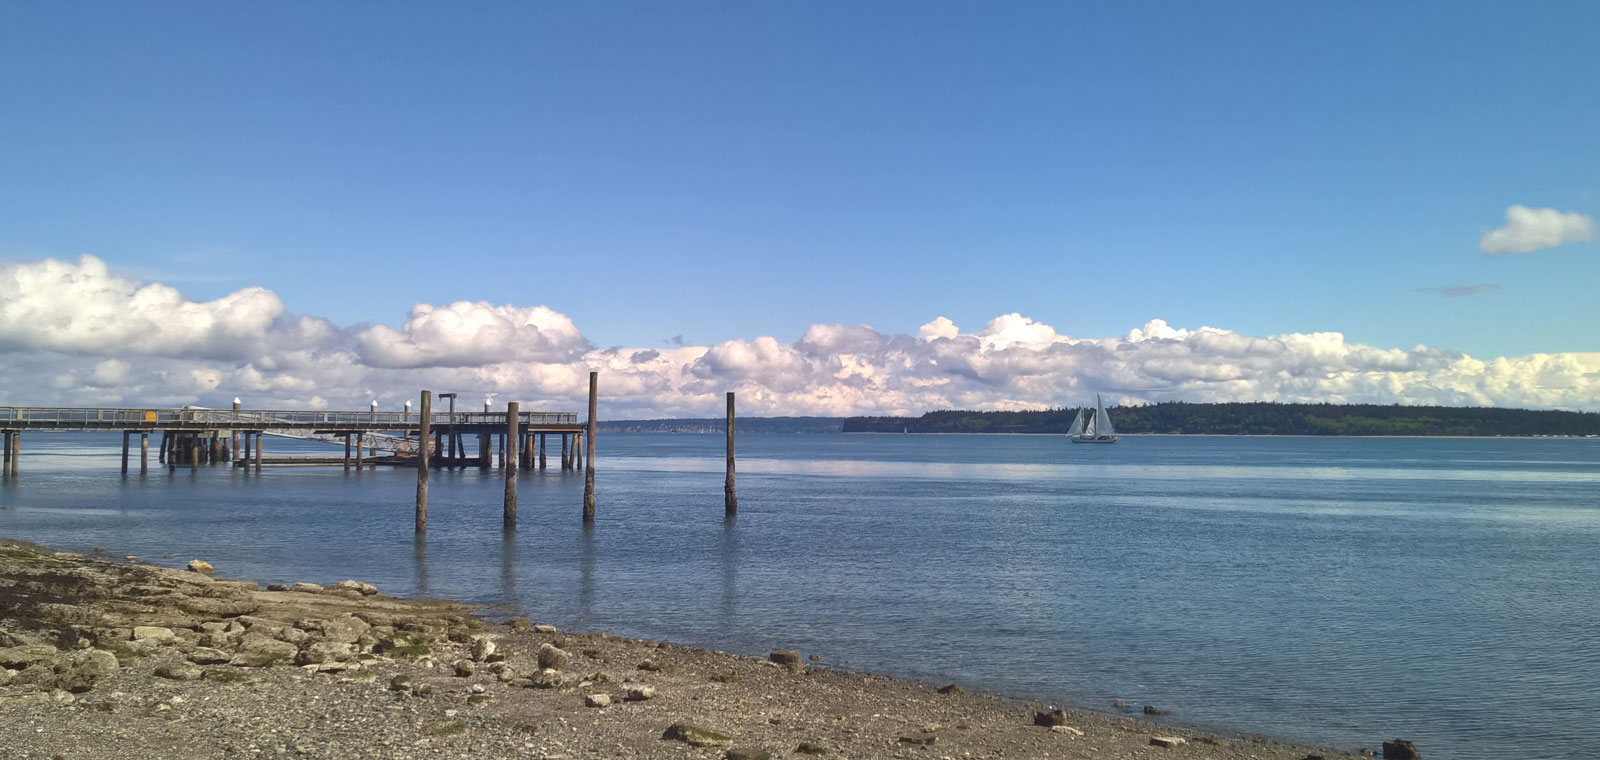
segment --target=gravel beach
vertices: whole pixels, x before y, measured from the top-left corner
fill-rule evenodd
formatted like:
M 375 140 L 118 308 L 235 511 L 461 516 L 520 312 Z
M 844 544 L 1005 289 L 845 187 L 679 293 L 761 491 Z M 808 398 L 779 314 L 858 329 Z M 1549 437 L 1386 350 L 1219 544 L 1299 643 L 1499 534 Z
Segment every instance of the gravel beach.
M 187 570 L 86 556 L 0 539 L 0 743 L 7 758 L 115 759 L 280 757 L 345 758 L 701 758 L 826 757 L 849 758 L 1243 758 L 1298 760 L 1355 756 L 1249 737 L 1224 737 L 1126 715 L 1075 710 L 922 682 L 832 669 L 809 654 L 787 651 L 748 657 L 659 642 L 562 631 L 521 618 L 492 624 L 474 616 L 472 607 L 447 601 L 394 599 L 358 581 L 262 588 L 253 582 L 217 578 L 203 562 Z

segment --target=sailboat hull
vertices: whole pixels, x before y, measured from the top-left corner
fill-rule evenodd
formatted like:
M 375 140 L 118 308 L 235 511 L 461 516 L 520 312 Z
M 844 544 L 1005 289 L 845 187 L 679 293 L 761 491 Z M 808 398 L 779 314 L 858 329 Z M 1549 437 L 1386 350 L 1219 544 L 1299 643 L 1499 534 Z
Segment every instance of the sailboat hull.
M 1113 435 L 1111 436 L 1101 436 L 1095 437 L 1081 436 L 1073 437 L 1069 436 L 1068 438 L 1072 443 L 1097 444 L 1108 444 L 1115 443 L 1119 440 L 1119 436 Z

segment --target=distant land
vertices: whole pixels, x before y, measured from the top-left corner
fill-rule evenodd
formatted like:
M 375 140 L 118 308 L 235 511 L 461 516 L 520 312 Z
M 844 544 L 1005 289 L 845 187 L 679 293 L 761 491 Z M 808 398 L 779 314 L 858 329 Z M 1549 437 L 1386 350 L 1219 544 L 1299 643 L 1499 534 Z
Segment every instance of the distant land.
M 599 432 L 662 433 L 720 433 L 725 431 L 726 418 L 682 418 L 676 419 L 626 420 L 598 420 Z M 844 419 L 839 417 L 753 417 L 737 416 L 736 421 L 737 432 L 752 433 L 840 433 Z
M 1169 402 L 1142 406 L 1113 407 L 1107 410 L 1118 433 L 1171 434 L 1361 436 L 1600 436 L 1600 413 L 1495 408 L 1348 404 L 1220 403 Z M 1066 433 L 1077 413 L 1075 407 L 1040 411 L 995 412 L 935 411 L 916 417 L 853 417 L 843 420 L 842 432 L 923 433 Z

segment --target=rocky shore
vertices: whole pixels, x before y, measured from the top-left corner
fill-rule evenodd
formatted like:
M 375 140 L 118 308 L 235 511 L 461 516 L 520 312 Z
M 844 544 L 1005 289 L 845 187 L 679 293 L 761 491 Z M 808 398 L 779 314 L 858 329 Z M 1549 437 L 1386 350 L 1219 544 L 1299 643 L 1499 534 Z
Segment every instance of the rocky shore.
M 750 658 L 667 643 L 567 632 L 519 618 L 495 625 L 473 616 L 471 607 L 451 602 L 395 599 L 357 581 L 261 588 L 254 582 L 216 578 L 202 561 L 189 570 L 111 561 L 0 539 L 0 743 L 7 758 L 121 759 L 278 757 L 351 758 L 721 758 L 751 760 L 769 757 L 908 758 L 1170 758 L 1296 760 L 1353 756 L 1254 738 L 1222 737 L 1121 715 L 1069 710 L 945 686 L 825 668 L 814 657 L 787 650 Z

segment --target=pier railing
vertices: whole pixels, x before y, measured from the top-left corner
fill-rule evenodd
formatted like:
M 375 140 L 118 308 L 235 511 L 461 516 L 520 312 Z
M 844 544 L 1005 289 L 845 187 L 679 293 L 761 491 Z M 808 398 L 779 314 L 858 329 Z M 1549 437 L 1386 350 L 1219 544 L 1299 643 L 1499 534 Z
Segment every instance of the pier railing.
M 10 423 L 44 425 L 98 427 L 161 427 L 165 425 L 214 425 L 230 427 L 273 427 L 358 426 L 368 429 L 411 429 L 421 425 L 420 413 L 376 411 L 248 410 L 237 411 L 204 409 L 16 407 L 0 407 L 0 427 Z M 506 412 L 438 412 L 428 415 L 432 426 L 506 425 Z M 578 414 L 570 412 L 535 412 L 519 413 L 520 424 L 532 426 L 578 424 Z

